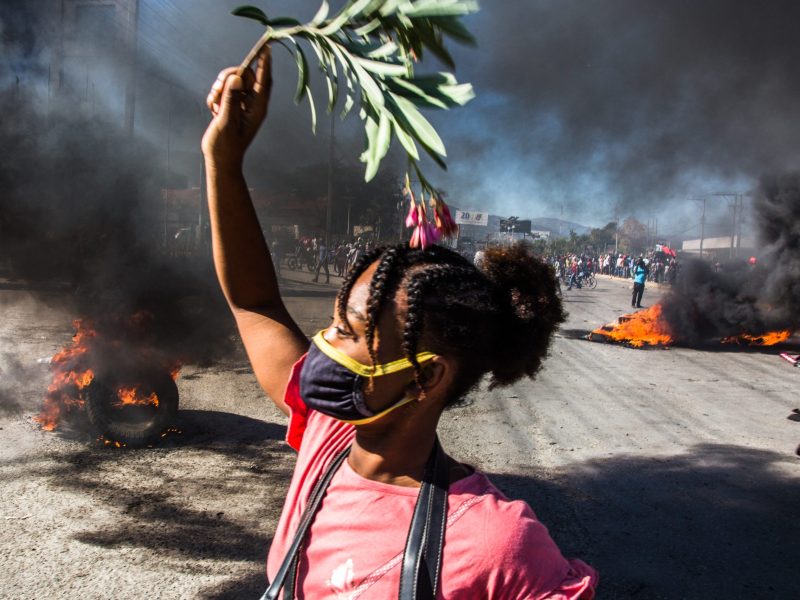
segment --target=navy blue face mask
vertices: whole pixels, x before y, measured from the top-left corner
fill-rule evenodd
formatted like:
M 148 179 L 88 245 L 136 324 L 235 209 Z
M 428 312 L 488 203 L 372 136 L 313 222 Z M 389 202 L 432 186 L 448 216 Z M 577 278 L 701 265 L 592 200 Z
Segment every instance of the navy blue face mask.
M 355 425 L 362 425 L 373 422 L 402 406 L 416 399 L 414 395 L 408 395 L 382 412 L 376 413 L 367 407 L 362 391 L 363 384 L 366 379 L 386 375 L 414 367 L 412 363 L 406 358 L 383 364 L 372 366 L 360 363 L 331 345 L 323 336 L 323 332 L 319 332 L 313 339 L 300 373 L 300 394 L 307 407 L 331 417 Z M 436 355 L 427 351 L 417 355 L 417 360 L 421 364 L 432 359 Z

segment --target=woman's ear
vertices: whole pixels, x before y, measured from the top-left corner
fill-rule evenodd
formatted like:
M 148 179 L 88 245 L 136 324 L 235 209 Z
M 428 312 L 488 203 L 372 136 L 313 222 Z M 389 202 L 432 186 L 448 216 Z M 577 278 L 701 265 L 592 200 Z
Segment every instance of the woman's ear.
M 422 396 L 432 399 L 437 399 L 446 395 L 447 391 L 451 388 L 456 373 L 455 364 L 451 359 L 437 355 L 422 367 L 419 380 Z

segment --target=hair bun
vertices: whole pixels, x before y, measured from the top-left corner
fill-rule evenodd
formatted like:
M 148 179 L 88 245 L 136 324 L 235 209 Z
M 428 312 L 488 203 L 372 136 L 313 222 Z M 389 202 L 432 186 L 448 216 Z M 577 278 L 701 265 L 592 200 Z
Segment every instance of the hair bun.
M 495 343 L 492 386 L 507 385 L 525 376 L 534 377 L 547 353 L 554 331 L 566 318 L 557 289 L 558 285 L 553 268 L 535 256 L 530 246 L 524 243 L 515 243 L 511 245 L 487 249 L 481 269 L 484 274 L 494 285 L 499 304 L 504 308 L 503 325 Z

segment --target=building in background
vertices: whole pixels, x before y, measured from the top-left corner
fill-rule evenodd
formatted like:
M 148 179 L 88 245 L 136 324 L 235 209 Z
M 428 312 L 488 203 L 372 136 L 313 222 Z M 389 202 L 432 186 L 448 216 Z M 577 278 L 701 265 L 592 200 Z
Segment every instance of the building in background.
M 757 244 L 754 237 L 748 236 L 737 235 L 735 236 L 713 237 L 701 239 L 694 239 L 684 240 L 682 244 L 682 252 L 692 254 L 701 254 L 706 257 L 712 257 L 716 259 L 725 259 L 746 256 L 750 256 L 756 253 L 757 249 Z

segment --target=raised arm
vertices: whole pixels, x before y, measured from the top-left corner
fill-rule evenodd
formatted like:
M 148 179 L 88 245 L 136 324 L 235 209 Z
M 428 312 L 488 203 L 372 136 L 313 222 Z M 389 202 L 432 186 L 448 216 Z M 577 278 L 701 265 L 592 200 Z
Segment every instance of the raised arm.
M 292 366 L 308 347 L 308 341 L 289 314 L 280 296 L 275 270 L 252 203 L 242 170 L 244 154 L 266 116 L 271 86 L 271 67 L 269 47 L 259 57 L 255 75 L 249 69 L 240 78 L 235 67 L 221 72 L 207 99 L 213 118 L 203 138 L 202 145 L 205 160 L 214 264 L 223 291 L 233 312 L 240 334 L 259 383 L 279 409 L 288 415 L 288 408 L 282 399 Z

